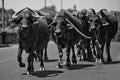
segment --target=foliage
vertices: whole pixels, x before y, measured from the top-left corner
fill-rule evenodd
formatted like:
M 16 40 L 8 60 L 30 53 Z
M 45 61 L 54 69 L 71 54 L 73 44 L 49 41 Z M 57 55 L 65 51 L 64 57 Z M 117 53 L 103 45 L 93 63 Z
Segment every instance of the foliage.
M 117 16 L 118 22 L 118 31 L 114 39 L 116 41 L 120 41 L 120 12 L 118 11 L 114 11 L 115 15 Z
M 5 22 L 4 20 L 5 24 L 5 27 L 8 27 L 9 25 L 9 20 L 15 11 L 12 9 L 7 9 L 9 10 L 4 9 L 4 16 Z M 0 8 L 0 29 L 2 26 L 2 8 Z
M 9 10 L 4 9 L 5 15 L 5 25 L 6 29 L 5 29 L 9 35 L 9 33 L 12 34 L 16 34 L 17 28 L 13 29 L 8 28 L 11 26 L 11 24 L 10 25 L 9 20 L 11 17 L 15 12 L 13 9 L 7 9 Z M 43 7 L 43 8 L 39 10 L 34 10 L 37 11 L 39 14 L 42 10 L 42 12 L 50 14 L 50 15 L 46 17 L 53 18 L 54 18 L 55 14 L 57 13 L 56 8 L 56 6 L 54 5 L 50 6 L 45 7 L 47 8 Z M 111 11 L 111 13 L 115 14 L 117 16 L 118 20 L 118 28 L 119 26 L 118 31 L 114 39 L 112 40 L 116 41 L 120 41 L 120 11 Z M 1 29 L 2 19 L 2 8 L 0 8 L 0 27 Z M 72 12 L 75 10 L 71 9 L 66 10 L 72 13 Z M 7 39 L 8 41 L 9 43 L 9 39 Z M 12 25 L 12 26 L 16 26 L 14 25 Z M 13 36 L 15 37 L 17 36 Z M 13 38 L 15 39 L 17 38 Z M 12 35 L 11 34 L 11 36 L 12 36 Z M 16 41 L 17 40 L 15 40 L 15 41 Z

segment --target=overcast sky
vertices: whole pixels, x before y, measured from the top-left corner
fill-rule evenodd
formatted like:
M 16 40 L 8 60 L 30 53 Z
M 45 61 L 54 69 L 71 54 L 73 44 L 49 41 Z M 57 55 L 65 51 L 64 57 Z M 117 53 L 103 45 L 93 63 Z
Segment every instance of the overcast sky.
M 98 11 L 99 10 L 103 8 L 105 8 L 109 10 L 116 10 L 120 11 L 120 0 L 63 0 L 63 9 L 73 8 L 74 3 L 76 5 L 78 10 L 80 10 L 84 8 L 89 9 L 89 8 L 93 8 Z M 5 2 L 5 8 L 8 9 L 12 8 L 13 9 L 16 11 L 18 11 L 26 7 L 31 7 L 29 8 L 34 9 L 36 10 L 44 7 L 45 4 L 44 3 L 45 0 L 4 0 Z M 62 0 L 46 0 L 47 2 L 47 6 L 53 5 L 54 4 L 56 6 L 57 10 L 60 10 L 61 6 L 60 1 Z M 0 0 L 0 7 L 2 7 L 2 0 Z

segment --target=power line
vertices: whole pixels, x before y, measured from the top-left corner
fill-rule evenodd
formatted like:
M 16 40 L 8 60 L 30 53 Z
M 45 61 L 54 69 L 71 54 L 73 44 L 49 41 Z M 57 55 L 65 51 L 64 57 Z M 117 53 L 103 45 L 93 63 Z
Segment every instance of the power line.
M 61 0 L 61 10 L 63 10 L 63 0 Z
M 52 5 L 54 5 L 52 1 L 50 0 L 49 0 Z
M 2 0 L 2 26 L 3 30 L 5 26 L 4 23 L 4 0 Z
M 47 12 L 46 5 L 47 7 L 46 0 L 45 1 L 45 9 Z

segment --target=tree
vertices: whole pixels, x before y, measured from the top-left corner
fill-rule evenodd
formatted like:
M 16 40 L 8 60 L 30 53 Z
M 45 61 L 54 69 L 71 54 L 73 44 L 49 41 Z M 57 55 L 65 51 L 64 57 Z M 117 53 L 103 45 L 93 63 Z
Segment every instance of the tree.
M 51 15 L 48 17 L 52 17 L 52 19 L 55 15 L 57 11 L 56 10 L 56 6 L 54 5 L 50 6 L 45 7 L 47 8 L 44 7 L 38 11 L 42 11 L 46 13 L 49 13 Z
M 45 7 L 39 10 L 41 10 L 47 12 L 47 11 L 51 11 L 56 12 L 56 8 L 55 5 L 51 5 L 53 6 L 47 6 L 45 9 Z

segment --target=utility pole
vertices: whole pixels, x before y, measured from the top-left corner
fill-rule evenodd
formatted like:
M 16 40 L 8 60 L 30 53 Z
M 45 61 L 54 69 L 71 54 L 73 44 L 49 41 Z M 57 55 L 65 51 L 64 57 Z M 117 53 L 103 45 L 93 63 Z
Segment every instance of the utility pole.
M 4 28 L 4 0 L 2 0 L 2 28 Z
M 5 12 L 4 5 L 4 0 L 2 0 L 2 23 L 1 34 L 1 38 L 2 44 L 5 44 L 5 18 L 4 15 L 5 17 L 4 13 L 5 14 L 4 10 Z
M 63 0 L 61 0 L 61 10 L 63 10 Z
M 47 13 L 47 6 L 46 8 L 47 3 L 46 5 L 46 0 L 45 1 L 45 10 Z
M 75 3 L 73 7 L 74 11 L 78 10 L 76 8 L 76 7 Z

